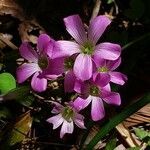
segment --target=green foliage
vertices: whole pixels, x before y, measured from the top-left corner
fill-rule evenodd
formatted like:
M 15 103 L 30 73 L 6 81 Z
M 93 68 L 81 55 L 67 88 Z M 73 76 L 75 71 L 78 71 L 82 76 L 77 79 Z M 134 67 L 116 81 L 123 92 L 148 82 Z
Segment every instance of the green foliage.
M 114 150 L 116 146 L 116 142 L 117 142 L 116 138 L 112 139 L 106 144 L 105 150 Z
M 149 146 L 150 144 L 150 132 L 149 131 L 145 131 L 144 129 L 135 128 L 134 130 L 136 135 L 137 136 L 144 142 L 148 144 Z
M 149 137 L 150 139 L 150 132 L 146 131 L 143 129 L 135 128 L 134 130 L 137 136 L 142 140 L 147 137 Z
M 6 94 L 7 93 L 11 90 L 15 88 L 16 88 L 16 82 L 14 77 L 9 73 L 1 73 L 0 76 L 0 93 L 2 94 Z

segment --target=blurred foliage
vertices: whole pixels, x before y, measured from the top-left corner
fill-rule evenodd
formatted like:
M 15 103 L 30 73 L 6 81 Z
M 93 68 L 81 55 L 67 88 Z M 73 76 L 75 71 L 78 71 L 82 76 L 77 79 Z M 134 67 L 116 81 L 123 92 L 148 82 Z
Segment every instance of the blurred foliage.
M 109 141 L 108 142 L 106 145 L 105 150 L 114 150 L 116 146 L 117 141 L 115 137 L 114 139 L 112 139 Z

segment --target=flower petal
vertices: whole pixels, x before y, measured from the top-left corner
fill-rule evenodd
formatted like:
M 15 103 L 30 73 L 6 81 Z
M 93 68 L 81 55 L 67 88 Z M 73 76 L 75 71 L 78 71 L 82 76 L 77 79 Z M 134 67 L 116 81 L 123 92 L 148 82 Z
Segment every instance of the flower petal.
M 106 62 L 108 62 L 104 59 L 100 59 L 98 58 L 97 60 L 97 57 L 93 57 L 95 58 L 93 59 L 96 65 L 96 68 L 98 68 L 106 66 Z
M 54 59 L 49 59 L 48 68 L 46 68 L 45 71 L 44 69 L 42 74 L 47 77 L 51 76 L 50 77 L 53 75 L 60 75 L 65 72 L 63 71 L 65 70 L 64 67 L 64 59 L 66 58 L 56 58 Z
M 73 92 L 74 90 L 74 86 L 76 78 L 72 70 L 71 70 L 67 72 L 65 76 L 64 82 L 64 86 L 65 92 Z
M 69 134 L 73 133 L 74 128 L 73 121 L 69 122 L 68 123 L 65 119 L 64 121 L 61 128 L 60 134 L 60 138 L 64 138 L 62 137 L 67 133 L 71 133 Z
M 55 129 L 59 127 L 63 122 L 64 120 L 61 114 L 59 114 L 57 115 L 52 117 L 48 119 L 47 118 L 47 122 L 48 122 L 53 124 L 53 129 Z
M 73 101 L 74 108 L 78 111 L 82 110 L 83 109 L 89 105 L 91 101 L 90 95 L 87 99 L 83 99 L 80 97 L 76 98 L 74 102 Z
M 95 82 L 98 86 L 103 87 L 107 85 L 110 81 L 110 75 L 107 73 L 97 73 L 97 72 L 93 74 L 93 78 L 94 84 Z
M 104 98 L 102 98 L 105 102 L 109 104 L 120 105 L 121 103 L 121 99 L 119 93 L 106 91 L 102 91 L 102 97 Z
M 95 44 L 96 44 L 99 39 L 106 29 L 107 27 L 111 22 L 111 20 L 107 17 L 103 15 L 102 15 L 100 16 L 99 16 L 91 20 L 90 25 L 88 31 L 88 39 Z
M 52 110 L 51 113 L 57 114 L 55 113 L 59 114 L 57 113 L 61 112 L 61 110 L 62 110 L 64 106 L 57 102 L 53 101 L 50 102 L 55 105 Z
M 107 91 L 111 91 L 111 88 L 109 82 L 107 85 L 102 88 Z
M 33 89 L 34 90 L 38 92 L 42 92 L 46 90 L 47 86 L 47 79 L 44 78 L 39 75 L 39 72 L 37 72 L 37 74 L 36 72 L 32 78 L 31 83 L 31 85 Z
M 75 61 L 73 70 L 77 78 L 78 78 L 83 81 L 90 79 L 92 75 L 93 71 L 93 65 L 92 61 L 91 56 L 83 54 L 79 54 L 76 59 Z
M 121 85 L 125 85 L 124 84 L 127 80 L 127 76 L 119 72 L 111 72 L 109 73 L 111 78 L 110 79 L 111 82 Z
M 77 43 L 69 41 L 61 40 L 62 41 L 57 41 L 56 43 L 55 52 L 54 50 L 52 58 L 56 58 L 70 56 L 76 53 L 80 53 L 80 47 Z
M 37 47 L 40 53 L 44 51 L 46 47 L 46 46 L 49 42 L 50 41 L 50 37 L 46 34 L 41 34 L 38 39 L 37 42 Z
M 117 60 L 111 61 L 107 61 L 107 66 L 110 71 L 112 71 L 116 69 L 121 63 L 121 58 L 120 56 Z
M 86 43 L 85 42 L 87 39 L 86 34 L 84 28 L 84 26 L 82 22 L 80 17 L 78 16 L 80 15 L 74 15 L 64 18 L 64 22 L 65 22 L 66 29 L 73 38 L 80 44 Z
M 21 56 L 27 60 L 31 62 L 36 62 L 34 63 L 38 62 L 38 56 L 35 50 L 33 49 L 32 48 L 30 44 L 26 42 L 23 42 L 20 47 L 19 49 L 20 53 Z
M 28 64 L 24 64 L 18 67 L 17 72 L 17 79 L 18 83 L 22 83 L 23 82 L 27 79 L 33 74 L 38 71 L 40 71 L 40 70 L 39 66 L 35 63 L 26 63 Z
M 94 60 L 97 59 L 101 59 L 101 58 L 109 60 L 114 60 L 118 59 L 121 53 L 121 49 L 120 45 L 107 42 L 103 43 L 102 43 L 96 46 L 94 56 Z
M 105 116 L 105 112 L 103 104 L 102 99 L 98 97 L 92 96 L 92 101 L 91 116 L 93 121 L 97 121 L 100 120 Z
M 84 116 L 80 114 L 77 113 L 75 117 L 74 122 L 79 128 L 86 129 L 86 128 L 84 124 Z
M 52 58 L 54 51 L 55 53 L 56 47 L 56 41 L 54 41 L 51 37 L 50 40 L 45 46 L 44 52 L 51 58 Z
M 85 100 L 89 95 L 90 85 L 86 82 L 82 82 L 84 81 L 78 80 L 76 79 L 74 86 L 74 91 L 76 91 L 76 92 L 81 94 L 82 96 L 82 98 L 83 96 Z

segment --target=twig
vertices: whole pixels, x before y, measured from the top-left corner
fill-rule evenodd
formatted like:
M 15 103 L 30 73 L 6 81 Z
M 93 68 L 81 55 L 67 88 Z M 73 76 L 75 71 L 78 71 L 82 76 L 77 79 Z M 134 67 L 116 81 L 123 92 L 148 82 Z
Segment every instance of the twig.
M 31 92 L 34 96 L 41 100 L 44 100 L 45 98 L 33 92 Z
M 132 147 L 140 146 L 141 142 L 140 144 L 140 140 L 139 142 L 136 138 L 135 140 L 131 133 L 128 129 L 128 127 L 127 129 L 123 123 L 120 123 L 120 124 L 116 126 L 116 128 L 119 133 L 122 137 L 128 144 L 131 148 Z
M 146 33 L 148 34 L 143 35 L 140 37 L 128 43 L 122 47 L 122 50 L 124 50 L 133 45 L 148 37 L 150 36 L 150 33 Z
M 116 14 L 116 16 L 119 12 L 119 9 L 117 4 L 115 0 L 114 1 L 115 8 Z
M 91 20 L 97 16 L 100 10 L 101 0 L 96 0 L 95 5 L 93 9 L 92 16 L 91 15 Z
M 17 50 L 19 48 L 11 42 L 11 41 L 6 38 L 1 35 L 3 34 L 0 34 L 0 40 L 14 50 Z

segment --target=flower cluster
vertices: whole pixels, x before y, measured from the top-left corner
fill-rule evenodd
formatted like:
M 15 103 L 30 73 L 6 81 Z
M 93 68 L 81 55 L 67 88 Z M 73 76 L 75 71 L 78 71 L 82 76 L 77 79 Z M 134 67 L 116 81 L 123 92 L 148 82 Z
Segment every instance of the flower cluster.
M 87 30 L 85 30 L 84 25 L 78 15 L 74 15 L 63 19 L 67 30 L 70 35 L 74 38 L 74 41 L 70 41 L 64 40 L 56 41 L 45 34 L 41 34 L 38 39 L 37 43 L 37 47 L 35 51 L 28 43 L 23 43 L 20 47 L 20 53 L 23 58 L 27 61 L 18 68 L 17 73 L 17 78 L 19 83 L 21 83 L 28 79 L 32 74 L 31 86 L 35 91 L 40 92 L 45 91 L 47 87 L 47 80 L 51 80 L 55 79 L 65 73 L 64 86 L 65 92 L 76 92 L 79 96 L 75 100 L 68 103 L 63 106 L 60 104 L 54 102 L 55 106 L 51 113 L 57 114 L 46 121 L 53 124 L 53 129 L 58 128 L 62 123 L 62 127 L 60 133 L 61 139 L 65 133 L 72 133 L 74 128 L 73 122 L 80 128 L 85 129 L 84 122 L 84 117 L 78 113 L 91 103 L 91 117 L 93 121 L 97 121 L 101 119 L 105 116 L 105 112 L 104 108 L 103 101 L 108 104 L 121 105 L 121 99 L 119 93 L 113 92 L 111 91 L 110 82 L 112 82 L 116 84 L 123 85 L 127 79 L 125 75 L 114 70 L 121 64 L 121 49 L 120 45 L 108 42 L 98 43 L 99 38 L 100 38 L 106 29 L 111 23 L 110 19 L 105 16 L 99 16 L 91 20 L 89 26 Z

